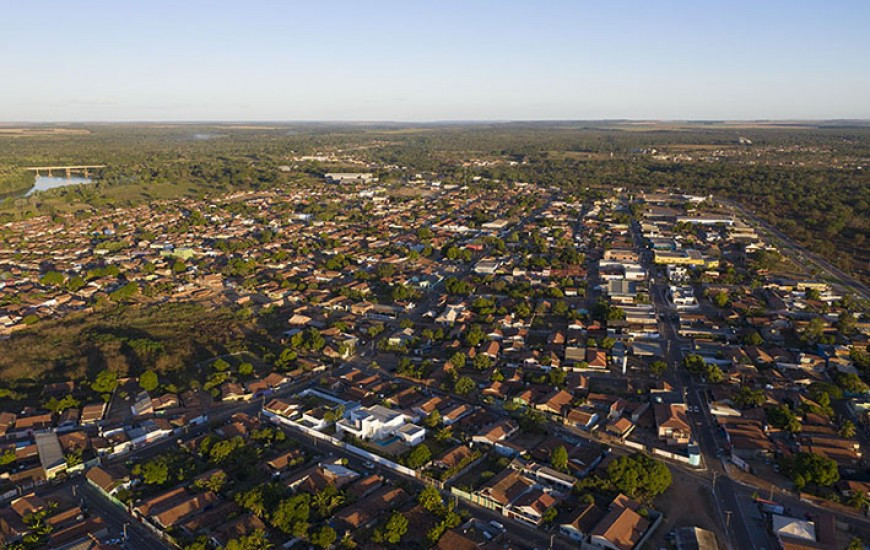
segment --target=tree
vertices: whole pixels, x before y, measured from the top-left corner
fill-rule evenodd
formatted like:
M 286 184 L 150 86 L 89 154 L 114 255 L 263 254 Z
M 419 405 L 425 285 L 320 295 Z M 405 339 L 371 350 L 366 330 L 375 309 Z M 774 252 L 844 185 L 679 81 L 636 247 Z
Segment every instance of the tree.
M 724 291 L 721 291 L 713 296 L 712 301 L 717 307 L 722 308 L 726 307 L 730 301 L 728 293 Z
M 651 362 L 650 369 L 653 375 L 660 376 L 667 370 L 667 363 L 660 360 Z
M 837 329 L 840 334 L 848 336 L 856 331 L 857 323 L 855 316 L 850 312 L 845 312 L 840 315 L 837 321 Z
M 271 515 L 271 525 L 286 534 L 291 534 L 295 536 L 305 536 L 308 530 L 310 513 L 310 495 L 306 493 L 300 493 L 279 502 Z
M 317 546 L 324 549 L 328 548 L 335 542 L 337 535 L 334 529 L 327 525 L 322 527 L 311 536 L 311 542 Z
M 454 390 L 457 394 L 462 395 L 467 395 L 471 393 L 475 390 L 476 386 L 474 382 L 469 376 L 463 376 L 458 378 L 454 385 Z
M 542 515 L 542 522 L 545 524 L 549 524 L 553 523 L 556 519 L 558 515 L 558 511 L 555 506 L 547 509 Z
M 228 542 L 226 546 L 226 550 L 270 550 L 273 546 L 268 540 L 267 534 L 261 529 L 256 529 L 249 534 L 242 536 L 237 539 L 233 539 Z
M 466 354 L 458 351 L 451 356 L 449 360 L 452 365 L 457 369 L 461 369 L 465 366 L 467 358 Z
M 632 497 L 642 496 L 652 499 L 664 492 L 671 485 L 672 479 L 670 471 L 664 463 L 640 452 L 618 458 L 609 465 L 607 471 L 609 481 L 620 491 Z
M 86 283 L 82 277 L 78 275 L 76 275 L 69 278 L 66 283 L 66 287 L 69 291 L 74 293 L 78 291 L 85 286 Z
M 798 490 L 802 490 L 805 486 L 812 483 L 821 486 L 831 486 L 839 480 L 839 473 L 837 463 L 833 460 L 813 453 L 799 452 L 791 459 L 788 469 L 794 482 Z
M 860 394 L 868 391 L 868 386 L 859 376 L 853 373 L 839 373 L 836 377 L 836 384 L 846 392 L 854 394 Z
M 552 450 L 550 454 L 550 461 L 553 468 L 562 471 L 567 471 L 568 463 L 568 454 L 566 448 L 560 444 Z
M 747 345 L 754 346 L 758 346 L 762 345 L 764 341 L 762 337 L 758 331 L 752 331 L 744 337 L 744 341 Z
M 63 284 L 64 280 L 64 275 L 57 271 L 47 271 L 40 279 L 40 283 L 46 286 L 59 286 Z
M 80 404 L 80 400 L 75 399 L 72 395 L 68 394 L 59 400 L 55 397 L 51 397 L 48 401 L 43 404 L 43 407 L 57 414 L 61 413 L 65 410 L 78 407 Z
M 214 371 L 220 372 L 224 372 L 230 369 L 230 365 L 227 361 L 222 358 L 219 358 L 213 362 L 211 366 Z
M 856 432 L 856 428 L 853 422 L 849 420 L 844 420 L 839 430 L 839 436 L 846 438 L 851 438 L 855 436 Z
M 846 548 L 846 550 L 865 550 L 865 545 L 860 537 L 853 537 Z
M 740 408 L 749 408 L 761 406 L 767 400 L 763 389 L 754 390 L 745 386 L 741 386 L 733 400 L 735 405 Z
M 813 317 L 801 333 L 802 340 L 811 343 L 817 343 L 822 337 L 824 335 L 825 325 L 824 321 L 818 317 Z
M 109 370 L 103 370 L 98 373 L 95 380 L 92 382 L 91 386 L 94 391 L 101 394 L 110 394 L 118 387 L 117 373 Z
M 480 370 L 486 370 L 492 367 L 492 359 L 488 356 L 482 353 L 478 353 L 473 360 L 473 365 L 475 369 Z
M 144 464 L 141 469 L 143 481 L 146 485 L 163 485 L 169 480 L 169 465 L 167 461 L 161 460 L 150 460 Z
M 847 504 L 852 507 L 859 509 L 863 511 L 870 505 L 870 499 L 869 501 L 865 491 L 856 489 L 852 491 L 847 500 Z
M 426 418 L 424 421 L 424 425 L 429 428 L 434 428 L 440 425 L 442 418 L 440 412 L 435 408 Z
M 426 485 L 418 496 L 418 503 L 429 512 L 434 514 L 442 508 L 443 504 L 442 498 L 438 490 L 433 485 Z
M 431 459 L 431 451 L 425 443 L 416 446 L 408 455 L 406 463 L 409 468 L 416 469 L 425 465 Z
M 801 430 L 801 424 L 794 412 L 788 406 L 783 404 L 766 410 L 766 415 L 769 423 L 774 427 L 795 433 Z
M 139 384 L 142 389 L 148 392 L 151 392 L 158 388 L 159 380 L 157 375 L 154 371 L 149 369 L 142 373 L 139 379 Z
M 203 490 L 208 490 L 217 493 L 223 488 L 227 480 L 227 476 L 225 472 L 218 470 L 208 478 L 200 479 L 194 482 L 194 486 Z
M 249 376 L 253 374 L 254 368 L 251 362 L 244 362 L 239 365 L 238 371 L 240 375 L 245 376 Z
M 406 517 L 397 511 L 393 511 L 383 528 L 383 540 L 388 543 L 395 544 L 399 543 L 408 530 L 408 521 Z

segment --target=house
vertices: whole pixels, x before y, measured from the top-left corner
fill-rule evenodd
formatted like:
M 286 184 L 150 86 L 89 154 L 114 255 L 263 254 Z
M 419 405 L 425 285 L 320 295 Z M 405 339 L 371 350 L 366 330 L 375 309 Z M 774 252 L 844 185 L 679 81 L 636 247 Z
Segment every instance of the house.
M 594 500 L 586 503 L 582 503 L 567 520 L 559 525 L 559 531 L 564 535 L 579 543 L 586 542 L 589 534 L 593 529 L 607 513 L 607 509 L 601 506 L 596 505 Z
M 426 433 L 426 429 L 411 423 L 407 423 L 402 426 L 393 433 L 406 445 L 411 446 L 417 446 L 424 441 Z
M 387 408 L 381 405 L 376 405 L 369 407 L 361 407 L 351 411 L 343 418 L 336 423 L 336 429 L 339 434 L 346 433 L 365 440 L 379 440 L 384 439 L 392 435 L 410 420 L 405 414 Z
M 433 460 L 433 465 L 444 470 L 449 470 L 458 466 L 464 461 L 469 459 L 473 456 L 473 452 L 467 445 L 458 445 L 434 461 Z
M 540 525 L 543 520 L 544 513 L 549 509 L 556 505 L 558 501 L 553 495 L 541 489 L 533 488 L 523 494 L 511 504 L 508 516 L 521 520 L 536 526 Z
M 635 428 L 635 424 L 627 418 L 623 417 L 620 417 L 616 419 L 609 421 L 605 427 L 605 431 L 610 434 L 621 439 L 625 439 L 631 432 Z
M 686 405 L 682 404 L 674 404 L 656 403 L 654 406 L 654 412 L 658 433 L 658 438 L 665 441 L 670 445 L 683 445 L 688 444 L 692 436 L 690 423 L 688 418 Z
M 591 430 L 597 423 L 599 419 L 599 415 L 595 412 L 591 412 L 575 408 L 571 408 L 568 412 L 564 420 L 564 424 L 587 430 Z
M 486 427 L 472 437 L 472 442 L 492 445 L 497 442 L 507 439 L 515 434 L 520 429 L 514 420 L 507 419 L 503 419 Z
M 534 405 L 535 409 L 555 415 L 561 415 L 570 405 L 573 400 L 573 396 L 571 393 L 564 390 L 555 390 L 545 396 Z
M 130 476 L 125 472 L 120 472 L 116 469 L 105 469 L 99 466 L 94 466 L 87 470 L 85 476 L 88 482 L 100 489 L 105 494 L 112 496 L 119 490 L 130 486 Z
M 134 416 L 144 416 L 153 414 L 154 410 L 153 401 L 148 392 L 143 390 L 136 395 L 133 405 L 131 405 L 131 414 Z
M 391 508 L 395 508 L 402 502 L 406 500 L 408 496 L 403 489 L 394 487 L 384 486 L 350 506 L 343 509 L 334 516 L 334 520 L 338 525 L 350 530 L 358 529 L 369 525 L 377 518 L 379 514 Z
M 106 410 L 106 403 L 94 403 L 83 406 L 80 422 L 82 425 L 95 424 L 102 420 Z
M 596 547 L 611 550 L 631 550 L 637 547 L 649 529 L 651 522 L 638 513 L 641 506 L 638 502 L 634 501 L 619 493 L 614 499 L 609 506 L 607 514 L 598 522 L 589 535 L 589 542 Z

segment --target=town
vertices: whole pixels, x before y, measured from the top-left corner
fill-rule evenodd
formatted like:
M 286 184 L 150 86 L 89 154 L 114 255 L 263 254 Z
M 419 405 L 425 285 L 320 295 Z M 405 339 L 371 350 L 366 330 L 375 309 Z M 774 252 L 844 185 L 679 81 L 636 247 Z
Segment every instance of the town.
M 643 548 L 766 550 L 860 548 L 870 537 L 870 485 L 865 454 L 870 429 L 867 295 L 843 286 L 728 199 L 662 188 L 654 192 L 622 187 L 574 189 L 480 176 L 463 179 L 410 170 L 387 182 L 377 176 L 385 167 L 355 160 L 356 172 L 328 172 L 291 184 L 195 197 L 164 199 L 87 216 L 64 212 L 11 221 L 0 227 L 0 347 L 6 355 L 0 369 L 0 534 L 4 548 L 336 548 L 539 549 L 629 550 Z

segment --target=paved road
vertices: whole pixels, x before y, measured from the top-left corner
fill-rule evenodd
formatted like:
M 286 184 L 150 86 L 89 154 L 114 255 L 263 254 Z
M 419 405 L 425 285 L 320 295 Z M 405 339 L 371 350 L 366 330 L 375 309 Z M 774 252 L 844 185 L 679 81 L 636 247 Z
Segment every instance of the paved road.
M 124 524 L 127 524 L 128 549 L 136 550 L 165 550 L 171 547 L 162 541 L 135 520 L 125 511 L 107 499 L 96 489 L 91 486 L 81 475 L 75 483 L 78 496 L 84 500 L 90 510 L 96 515 L 101 517 L 112 526 L 112 535 L 120 539 Z
M 652 272 L 655 268 L 641 247 L 644 260 L 644 265 L 650 275 L 650 294 L 659 319 L 658 326 L 669 368 L 665 375 L 666 380 L 674 387 L 683 389 L 684 400 L 691 410 L 701 410 L 700 414 L 690 412 L 689 417 L 697 443 L 701 451 L 706 470 L 698 473 L 701 483 L 711 488 L 720 522 L 719 538 L 730 548 L 740 550 L 757 550 L 773 548 L 772 542 L 761 519 L 760 513 L 749 496 L 737 490 L 738 486 L 729 477 L 719 457 L 719 449 L 725 445 L 719 441 L 717 425 L 709 413 L 704 395 L 707 386 L 698 384 L 680 365 L 684 354 L 681 347 L 692 340 L 680 338 L 678 325 L 673 322 L 672 315 L 678 311 L 666 300 L 666 284 L 656 284 Z M 635 241 L 642 246 L 642 239 L 635 226 Z
M 793 241 L 788 235 L 755 215 L 742 206 L 732 201 L 725 199 L 719 199 L 719 201 L 737 211 L 743 216 L 764 229 L 780 240 L 780 247 L 785 251 L 790 253 L 797 261 L 798 265 L 809 263 L 825 273 L 845 289 L 853 292 L 865 300 L 870 300 L 870 291 L 867 286 L 839 268 Z

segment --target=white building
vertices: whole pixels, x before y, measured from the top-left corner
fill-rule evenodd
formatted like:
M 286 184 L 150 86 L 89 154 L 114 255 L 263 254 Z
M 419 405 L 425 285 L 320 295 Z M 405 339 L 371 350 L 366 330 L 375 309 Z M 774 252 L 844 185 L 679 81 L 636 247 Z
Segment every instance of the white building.
M 668 299 L 677 309 L 693 309 L 698 307 L 698 303 L 694 295 L 694 289 L 690 286 L 670 286 L 668 290 Z
M 384 439 L 394 434 L 410 420 L 405 414 L 392 410 L 380 405 L 376 405 L 369 407 L 363 407 L 352 410 L 342 419 L 336 423 L 337 433 L 348 433 L 361 439 L 370 440 L 377 440 Z

